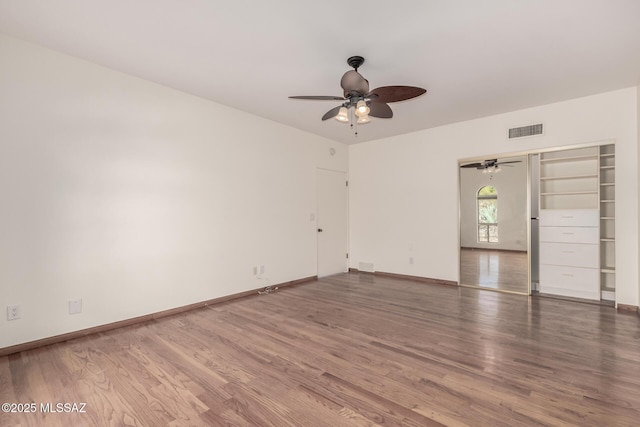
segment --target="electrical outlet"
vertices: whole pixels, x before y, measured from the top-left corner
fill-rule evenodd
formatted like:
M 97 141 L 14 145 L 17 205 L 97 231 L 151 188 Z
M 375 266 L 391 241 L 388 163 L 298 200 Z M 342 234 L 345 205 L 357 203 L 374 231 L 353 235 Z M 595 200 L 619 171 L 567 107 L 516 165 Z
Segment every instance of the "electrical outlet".
M 414 264 L 414 257 L 409 257 L 409 264 Z
M 255 266 L 253 268 L 253 274 L 254 276 L 258 275 L 258 268 L 259 267 Z
M 79 300 L 70 300 L 68 303 L 68 311 L 70 315 L 82 313 L 82 299 L 77 299 Z
M 264 274 L 265 272 L 265 267 L 264 265 L 260 265 L 259 272 L 260 274 Z
M 18 305 L 13 305 L 11 306 L 7 306 L 7 320 L 10 321 L 20 319 L 20 306 Z

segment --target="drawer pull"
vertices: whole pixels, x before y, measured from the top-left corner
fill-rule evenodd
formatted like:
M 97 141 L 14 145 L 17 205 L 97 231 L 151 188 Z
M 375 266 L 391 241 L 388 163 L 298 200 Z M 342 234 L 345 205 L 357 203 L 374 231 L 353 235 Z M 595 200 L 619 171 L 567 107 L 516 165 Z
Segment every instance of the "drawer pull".
M 561 216 L 561 218 L 572 218 L 575 216 L 571 215 L 565 215 Z
M 574 253 L 574 251 L 561 251 L 564 253 Z
M 575 276 L 573 274 L 563 273 L 563 276 L 571 277 Z
M 573 235 L 576 233 L 570 232 L 564 232 L 561 234 L 566 235 Z

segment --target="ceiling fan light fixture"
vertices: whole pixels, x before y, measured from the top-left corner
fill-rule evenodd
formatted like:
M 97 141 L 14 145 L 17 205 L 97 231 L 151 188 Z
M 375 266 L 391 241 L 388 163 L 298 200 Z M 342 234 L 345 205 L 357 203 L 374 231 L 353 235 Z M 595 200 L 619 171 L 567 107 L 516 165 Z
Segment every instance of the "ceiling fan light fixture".
M 357 124 L 366 124 L 370 122 L 370 117 L 367 115 L 363 115 L 365 116 L 359 116 L 357 120 Z
M 341 107 L 338 113 L 335 118 L 337 120 L 344 123 L 349 122 L 348 111 L 346 107 Z
M 355 112 L 356 116 L 361 117 L 367 116 L 370 112 L 370 108 L 369 108 L 364 100 L 361 100 L 357 103 Z
M 426 93 L 426 89 L 418 87 L 400 85 L 384 86 L 370 90 L 369 81 L 357 71 L 364 62 L 364 58 L 360 56 L 352 56 L 347 61 L 348 65 L 354 69 L 345 72 L 340 81 L 340 85 L 343 90 L 343 96 L 289 96 L 293 99 L 341 101 L 341 105 L 334 106 L 322 116 L 322 122 L 334 118 L 341 123 L 348 123 L 353 127 L 358 124 L 365 124 L 370 122 L 370 117 L 383 118 L 393 118 L 393 112 L 387 104 L 412 99 Z

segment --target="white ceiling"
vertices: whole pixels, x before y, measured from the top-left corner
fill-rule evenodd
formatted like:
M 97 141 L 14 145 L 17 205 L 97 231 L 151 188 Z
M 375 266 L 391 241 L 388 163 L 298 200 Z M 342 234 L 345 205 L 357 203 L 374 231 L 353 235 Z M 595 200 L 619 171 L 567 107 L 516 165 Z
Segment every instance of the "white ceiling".
M 339 0 L 307 1 L 294 0 L 248 1 L 189 0 L 0 0 L 0 32 L 58 50 L 87 60 L 338 141 L 355 143 L 640 84 L 640 0 L 410 0 L 400 1 L 372 0 L 361 2 Z M 339 79 L 349 68 L 345 60 L 352 55 L 363 55 L 367 61 L 359 70 L 369 81 L 372 88 L 387 85 L 412 85 L 427 88 L 429 93 L 413 100 L 391 104 L 395 115 L 392 119 L 372 119 L 372 123 L 360 127 L 357 139 L 347 126 L 334 120 L 320 121 L 322 115 L 340 102 L 288 100 L 289 95 L 342 95 Z

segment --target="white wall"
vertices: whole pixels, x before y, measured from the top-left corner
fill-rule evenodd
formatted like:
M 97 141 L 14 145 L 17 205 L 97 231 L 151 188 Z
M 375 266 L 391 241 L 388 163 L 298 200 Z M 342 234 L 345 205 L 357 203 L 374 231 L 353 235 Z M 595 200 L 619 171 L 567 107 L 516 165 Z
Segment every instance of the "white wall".
M 527 156 L 500 158 L 499 161 L 521 161 L 521 163 L 514 163 L 509 166 L 500 166 L 501 171 L 495 174 L 486 174 L 474 168 L 460 168 L 460 242 L 462 247 L 524 251 L 528 251 L 527 238 L 527 222 L 529 217 L 527 206 Z M 497 189 L 498 201 L 498 243 L 488 243 L 478 242 L 478 225 L 477 194 L 480 188 L 489 185 L 493 186 Z
M 0 348 L 257 288 L 267 284 L 253 277 L 252 267 L 264 263 L 271 284 L 316 275 L 316 226 L 308 217 L 316 208 L 316 167 L 347 170 L 347 150 L 344 145 L 250 115 L 220 105 L 17 40 L 0 35 L 0 259 Z M 21 320 L 5 321 L 5 305 L 21 305 Z M 67 301 L 82 298 L 83 314 L 68 316 Z M 330 146 L 338 151 L 330 157 Z
M 636 97 L 637 102 L 636 107 L 637 121 L 636 119 L 637 126 L 638 146 L 640 147 L 640 84 L 636 89 L 637 94 Z M 638 295 L 637 300 L 639 303 L 635 305 L 640 305 L 640 277 L 638 280 L 639 285 L 638 286 Z M 640 149 L 638 151 L 637 165 L 640 165 Z M 640 265 L 640 257 L 637 262 Z M 620 193 L 615 195 L 619 198 Z M 640 179 L 640 174 L 638 174 L 638 179 Z M 640 213 L 638 219 L 640 222 Z M 620 257 L 621 253 L 617 256 Z M 638 254 L 640 256 L 640 250 Z M 640 239 L 638 243 L 640 244 Z M 640 314 L 640 307 L 639 312 Z M 640 230 L 640 228 L 637 229 Z
M 619 303 L 638 305 L 638 138 L 637 89 L 633 87 L 597 95 L 440 127 L 381 140 L 349 146 L 350 202 L 350 267 L 358 267 L 359 262 L 373 262 L 375 270 L 458 281 L 458 159 L 492 156 L 500 154 L 608 140 L 616 140 L 616 251 L 617 255 L 616 298 Z M 507 141 L 507 128 L 543 122 L 546 134 L 540 136 Z M 411 255 L 416 262 L 412 265 L 407 261 Z

